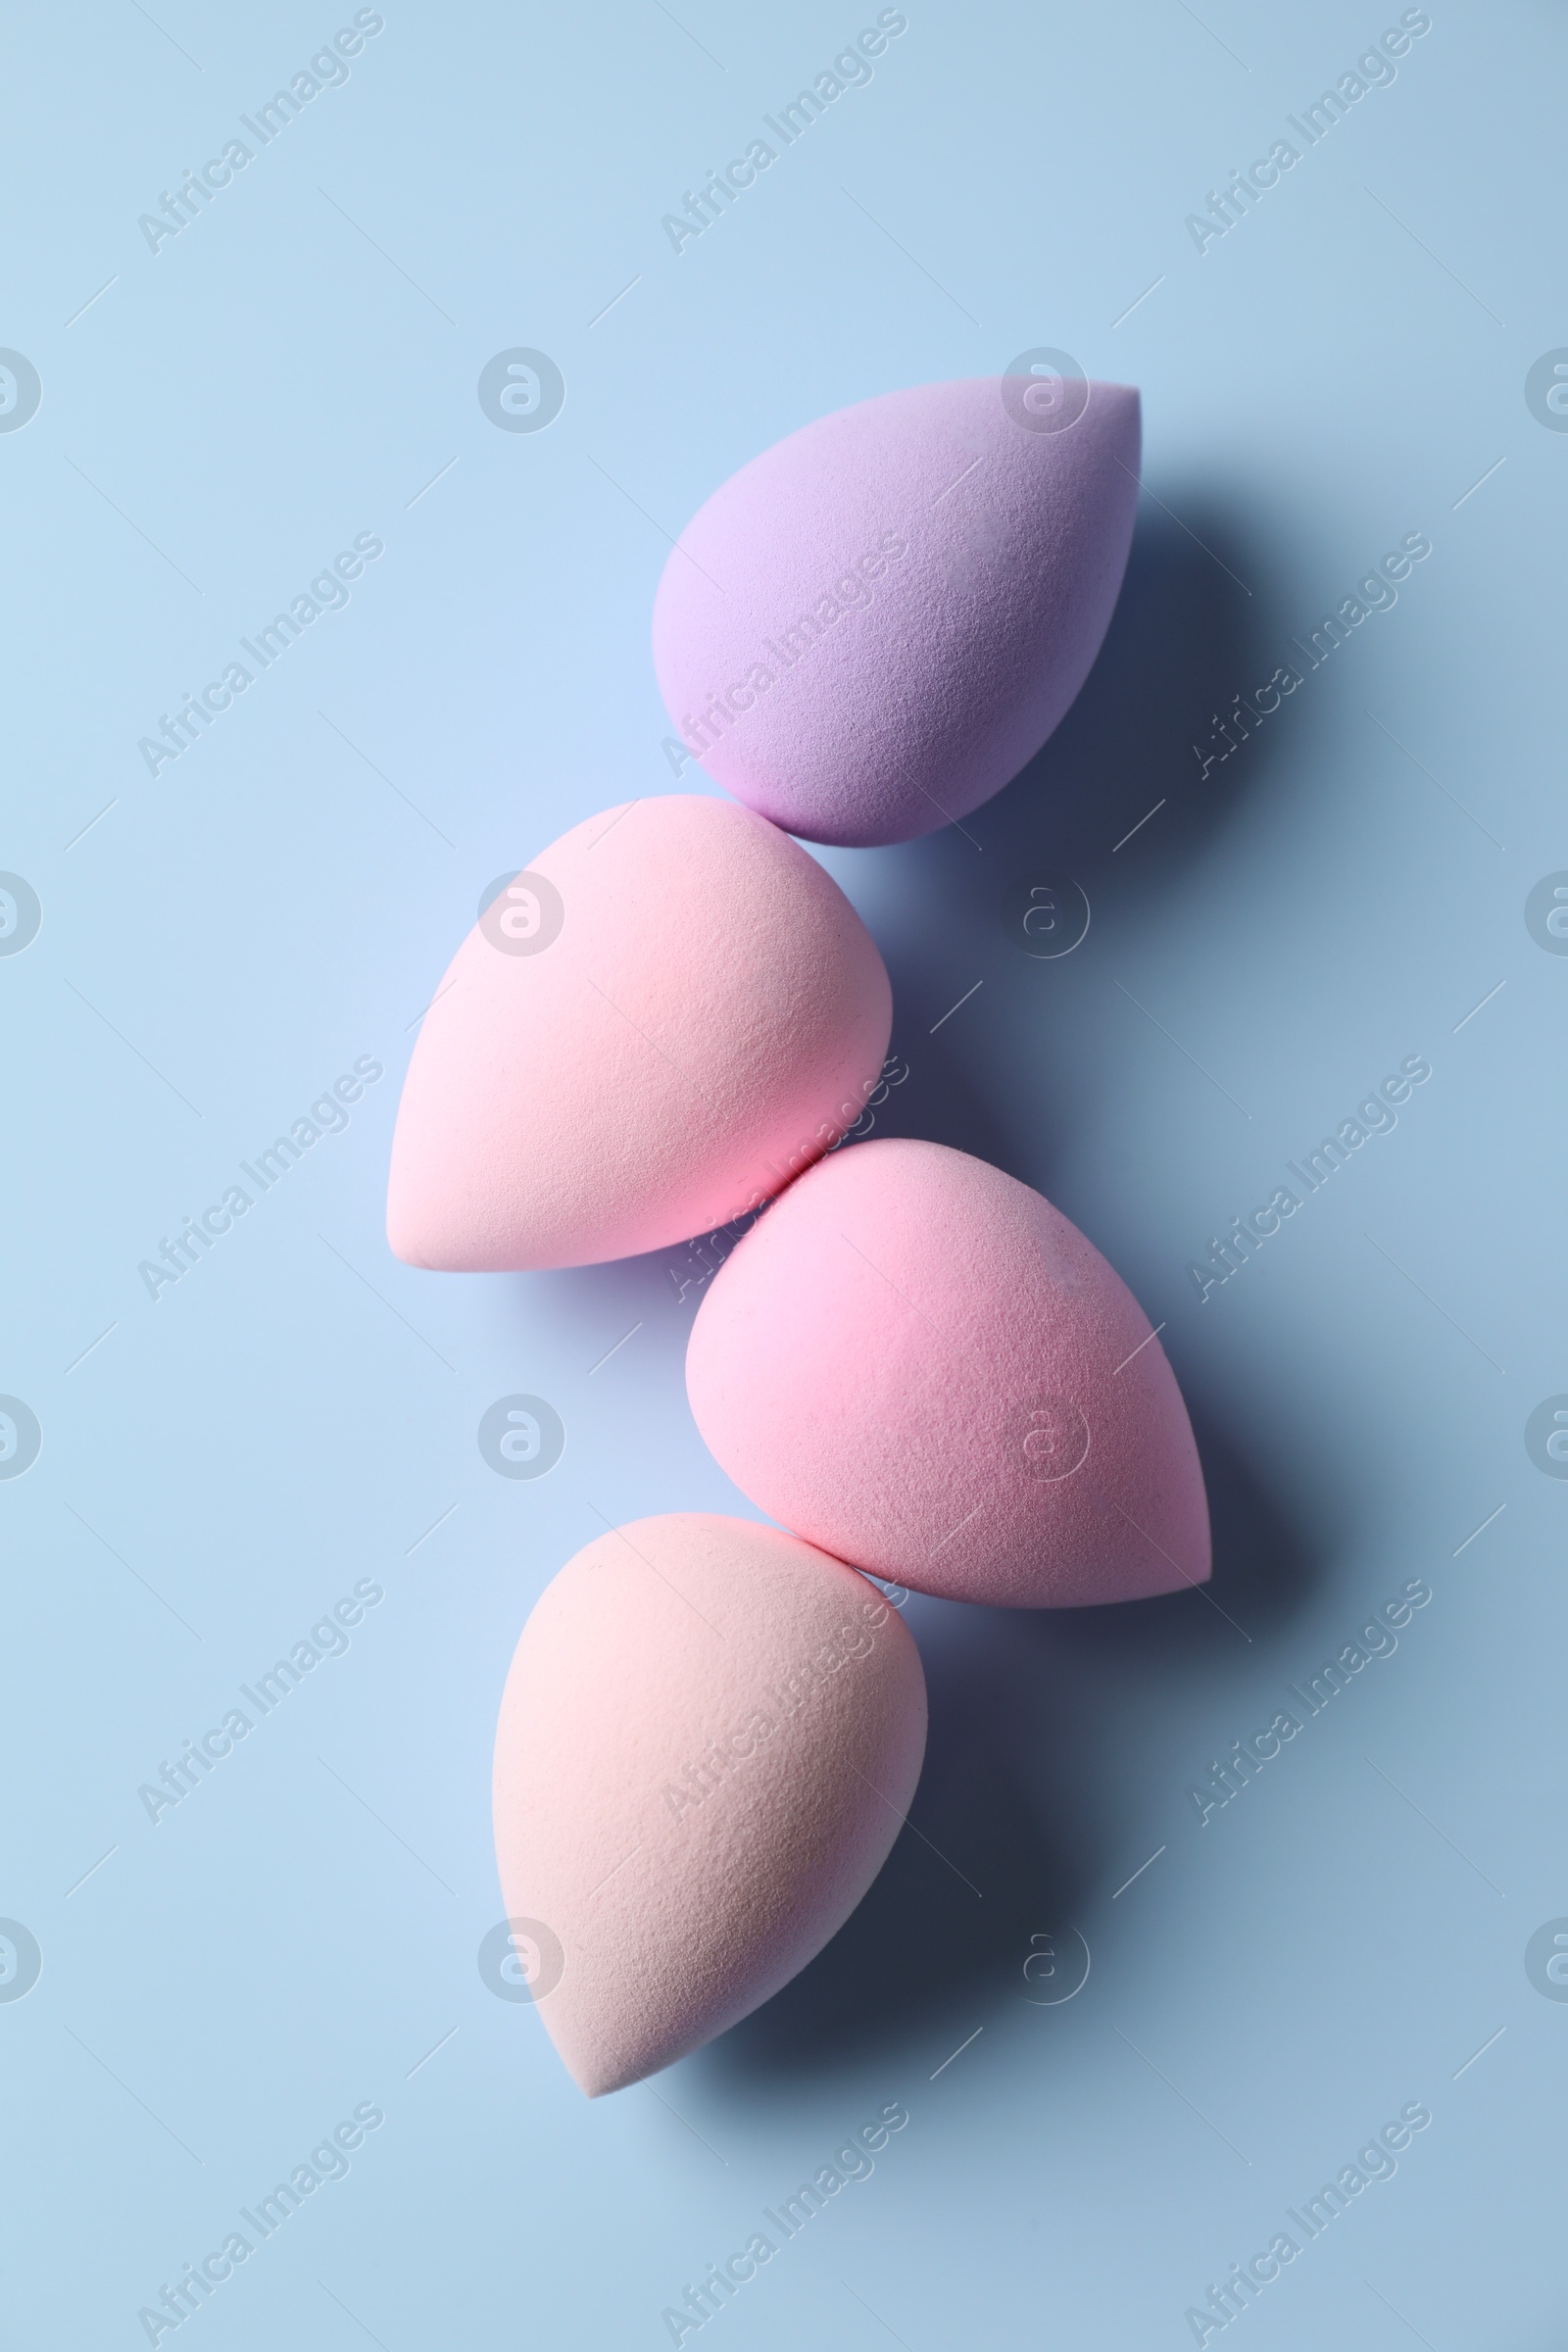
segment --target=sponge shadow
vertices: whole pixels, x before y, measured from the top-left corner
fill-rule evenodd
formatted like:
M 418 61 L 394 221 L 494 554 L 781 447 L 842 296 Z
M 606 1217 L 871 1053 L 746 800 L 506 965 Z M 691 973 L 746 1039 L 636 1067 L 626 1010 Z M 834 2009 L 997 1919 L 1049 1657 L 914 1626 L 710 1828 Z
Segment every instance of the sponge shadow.
M 984 2022 L 997 1998 L 1016 2002 L 1032 1935 L 1065 1924 L 1081 1898 L 1093 1863 L 1082 1823 L 1038 1790 L 1059 1791 L 1066 1767 L 1063 1719 L 1051 1701 L 1051 1667 L 1030 1661 L 1031 1693 L 1003 1686 L 1018 1681 L 1010 1614 L 911 1597 L 907 1613 L 918 1622 L 931 1705 L 926 1761 L 909 1818 L 867 1895 L 816 1959 L 768 2002 L 700 2055 L 710 2089 L 724 2097 L 897 2052 L 935 2050 L 960 2015 Z
M 1249 1684 L 1305 1607 L 1337 1544 L 1336 1504 L 1276 1494 L 1221 1430 L 1194 1411 L 1215 1531 L 1213 1585 L 1143 1602 L 1072 1611 L 999 1611 L 911 1597 L 906 1614 L 923 1649 L 931 1710 L 926 1765 L 908 1820 L 864 1900 L 813 1962 L 760 2009 L 687 2062 L 712 2097 L 735 2102 L 894 2054 L 934 2069 L 963 2034 L 1022 2004 L 1033 1938 L 1067 1927 L 1124 1878 L 1126 1841 L 1170 1793 L 1148 1788 L 1149 1755 L 1182 1747 L 1217 1686 Z M 1003 793 L 972 816 L 922 841 L 834 861 L 865 906 L 892 976 L 908 1074 L 876 1109 L 874 1132 L 943 1142 L 1053 1189 L 948 1004 L 972 975 L 1011 1008 L 1017 1061 L 1062 1122 L 1089 1084 L 1016 977 L 1029 970 L 1018 935 L 1039 876 L 1072 875 L 1101 921 L 1131 919 L 1173 890 L 1215 843 L 1246 795 L 1263 788 L 1288 720 L 1274 719 L 1223 760 L 1211 720 L 1271 677 L 1286 637 L 1267 612 L 1263 552 L 1235 512 L 1180 486 L 1170 494 L 1183 519 L 1145 498 L 1115 616 L 1089 680 L 1054 736 Z M 1205 776 L 1194 742 L 1217 751 Z M 602 1278 L 619 1310 L 621 1278 Z
M 1201 1463 L 1209 1507 L 1214 1568 L 1209 1582 L 1151 1599 L 1072 1610 L 1020 1613 L 1025 1630 L 1075 1655 L 1107 1655 L 1127 1670 L 1143 1662 L 1178 1681 L 1196 1675 L 1210 1685 L 1234 1673 L 1250 1679 L 1304 1612 L 1324 1580 L 1349 1514 L 1340 1512 L 1331 1496 L 1313 1505 L 1273 1493 L 1191 1394 L 1187 1401 Z
M 1117 843 L 1163 799 L 1156 834 L 1159 888 L 1178 878 L 1181 863 L 1200 853 L 1247 793 L 1261 782 L 1274 739 L 1265 720 L 1232 755 L 1212 725 L 1240 694 L 1249 698 L 1274 673 L 1284 633 L 1265 612 L 1264 558 L 1236 514 L 1212 498 L 1176 492 L 1185 514 L 1182 522 L 1162 507 L 1142 506 L 1120 596 L 1096 665 L 1058 729 L 1017 778 L 970 823 L 988 858 L 1027 849 L 1073 853 L 1104 873 Z M 1205 775 L 1194 743 L 1216 756 Z
M 1038 1185 L 1040 1174 L 1012 1164 L 1003 1122 L 977 1093 L 964 1064 L 965 1024 L 954 1003 L 968 979 L 987 984 L 986 1018 L 994 1025 L 1012 1006 L 1019 1058 L 1047 1091 L 1054 1081 L 1052 1028 L 1024 1010 L 1020 978 L 1062 976 L 1070 1003 L 1080 965 L 1031 959 L 1024 927 L 1036 883 L 1066 876 L 1083 890 L 1098 925 L 1137 923 L 1140 911 L 1182 886 L 1185 870 L 1207 852 L 1244 797 L 1263 786 L 1288 720 L 1263 721 L 1228 755 L 1211 721 L 1271 678 L 1285 634 L 1264 610 L 1263 555 L 1226 508 L 1180 491 L 1183 523 L 1147 500 L 1140 513 L 1119 602 L 1090 679 L 1051 740 L 1000 795 L 965 819 L 920 841 L 860 856 L 878 860 L 845 876 L 865 883 L 869 919 L 891 973 L 899 1014 L 894 1043 L 910 1063 L 913 1081 L 891 1095 L 876 1132 L 916 1135 L 970 1151 Z M 1216 751 L 1205 777 L 1193 745 Z
M 1004 791 L 962 822 L 968 836 L 952 826 L 910 847 L 960 877 L 1043 855 L 1108 876 L 1115 846 L 1157 803 L 1157 887 L 1167 887 L 1264 774 L 1278 731 L 1254 722 L 1252 737 L 1229 754 L 1212 721 L 1268 680 L 1277 664 L 1284 632 L 1266 612 L 1263 554 L 1229 508 L 1200 494 L 1181 499 L 1192 524 L 1147 504 L 1141 509 L 1120 595 L 1102 646 L 1085 685 L 1053 736 Z M 1122 888 L 1142 869 L 1132 861 L 1116 872 Z M 1216 755 L 1205 774 L 1194 743 Z
M 1212 1584 L 1148 1600 L 1073 1610 L 1003 1611 L 911 1597 L 907 1612 L 925 1663 L 931 1713 L 926 1764 L 908 1822 L 860 1906 L 812 1963 L 760 2009 L 693 2061 L 712 2095 L 733 2098 L 893 2056 L 933 2069 L 961 2032 L 995 2022 L 1032 1996 L 1022 1971 L 1044 1936 L 1055 1931 L 1062 1961 L 1072 1953 L 1058 1938 L 1124 1876 L 1130 1826 L 1152 1813 L 1139 1757 L 1202 1745 L 1200 1725 L 1218 1689 L 1251 1690 L 1319 1584 L 1341 1530 L 1331 1503 L 1300 1527 L 1214 1427 L 1195 1415 L 1214 1529 L 1215 1568 Z M 1119 1921 L 1103 1925 L 1113 1951 Z
M 1331 1497 L 1280 1494 L 1201 1408 L 1193 1412 L 1210 1501 L 1216 1564 L 1212 1584 L 1149 1601 L 1071 1611 L 996 1611 L 912 1599 L 908 1613 L 925 1660 L 932 1712 L 927 1763 L 909 1820 L 865 1900 L 812 1964 L 702 2057 L 708 2083 L 731 2095 L 894 2052 L 935 2067 L 961 2034 L 1019 2005 L 1032 1936 L 1069 1925 L 1124 1874 L 1129 1825 L 1150 1818 L 1146 1756 L 1184 1750 L 1219 1687 L 1250 1688 L 1309 1602 L 1342 1535 L 1342 1509 Z M 1246 794 L 1261 788 L 1288 722 L 1265 723 L 1226 758 L 1212 718 L 1271 678 L 1286 636 L 1265 612 L 1263 556 L 1236 515 L 1210 499 L 1174 492 L 1183 519 L 1145 500 L 1114 619 L 1089 681 L 1054 738 L 1004 792 L 960 826 L 874 857 L 866 896 L 902 1015 L 896 1041 L 909 1073 L 877 1108 L 873 1132 L 942 1141 L 1051 1189 L 996 1083 L 998 1060 L 976 1061 L 948 1006 L 971 974 L 992 983 L 993 1020 L 1010 1021 L 1014 1050 L 1002 1058 L 1067 1118 L 1097 1078 L 1041 1022 L 1038 996 L 1016 986 L 1032 881 L 1070 874 L 1102 919 L 1135 920 L 1207 853 Z M 1217 753 L 1204 775 L 1194 743 Z

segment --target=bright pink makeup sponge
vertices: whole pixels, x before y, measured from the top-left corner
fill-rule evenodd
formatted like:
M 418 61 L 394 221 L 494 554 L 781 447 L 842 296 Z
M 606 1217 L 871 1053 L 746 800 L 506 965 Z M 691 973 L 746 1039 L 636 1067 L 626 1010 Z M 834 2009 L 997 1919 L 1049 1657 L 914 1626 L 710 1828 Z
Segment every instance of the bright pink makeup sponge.
M 681 795 L 637 801 L 594 816 L 558 840 L 488 908 L 459 950 L 424 1019 L 405 1084 L 391 1156 L 387 1229 L 394 1253 L 416 1266 L 471 1272 L 592 1263 L 651 1250 L 719 1226 L 769 1197 L 855 1122 L 881 1069 L 891 1027 L 891 988 L 879 954 L 849 901 L 809 854 L 750 811 L 716 799 Z
M 547 1587 L 523 1629 L 505 1689 L 494 1754 L 494 1817 L 502 1891 L 538 2007 L 564 2064 L 590 2097 L 627 2085 L 672 2063 L 755 2010 L 818 1952 L 860 1900 L 890 1850 L 918 1781 L 926 1729 L 925 1684 L 914 1641 L 883 1595 L 850 1569 L 780 1531 L 714 1515 L 678 1514 L 638 1521 L 592 1542 Z
M 912 839 L 971 810 L 1006 784 L 1054 730 L 1083 684 L 1110 618 L 1131 543 L 1140 451 L 1139 394 L 1119 384 L 1010 376 L 931 385 L 883 395 L 815 421 L 765 451 L 716 489 L 685 528 L 660 581 L 653 621 L 654 662 L 666 706 L 687 745 L 723 788 L 787 830 L 815 841 L 860 846 Z
M 807 1173 L 733 1250 L 698 1310 L 686 1359 L 689 1396 L 700 1431 L 722 1466 L 754 1502 L 808 1541 L 883 1577 L 955 1599 L 1038 1607 L 1127 1600 L 1204 1581 L 1211 1569 L 1206 1498 L 1188 1417 L 1172 1372 L 1138 1302 L 1088 1240 L 1040 1195 L 980 1159 L 927 1142 L 889 1140 L 847 1147 Z

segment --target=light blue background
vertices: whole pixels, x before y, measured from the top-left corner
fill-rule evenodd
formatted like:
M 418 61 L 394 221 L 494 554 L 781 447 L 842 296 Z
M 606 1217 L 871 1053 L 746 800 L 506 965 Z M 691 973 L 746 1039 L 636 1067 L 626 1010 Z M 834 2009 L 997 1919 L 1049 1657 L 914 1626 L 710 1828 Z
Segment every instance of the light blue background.
M 1568 1385 L 1560 1112 L 1565 963 L 1526 932 L 1529 888 L 1568 861 L 1557 708 L 1567 444 L 1527 411 L 1525 370 L 1568 336 L 1561 276 L 1561 12 L 1434 0 L 1432 31 L 1236 229 L 1200 256 L 1183 220 L 1400 16 L 1372 2 L 908 7 L 908 31 L 715 228 L 675 256 L 659 220 L 875 16 L 823 0 L 761 16 L 707 0 L 554 12 L 387 4 L 384 32 L 176 239 L 150 253 L 136 222 L 353 13 L 106 4 L 11 13 L 3 162 L 10 255 L 0 335 L 42 374 L 39 414 L 3 437 L 9 720 L 0 859 L 39 892 L 43 929 L 0 969 L 9 1132 L 1 1384 L 40 1416 L 41 1457 L 4 1485 L 3 1912 L 42 1943 L 42 1980 L 0 2016 L 6 2349 L 145 2342 L 135 2315 L 364 2100 L 386 2125 L 187 2325 L 218 2346 L 661 2345 L 661 2312 L 887 2100 L 909 2126 L 702 2334 L 705 2345 L 1188 2344 L 1184 2313 L 1409 2101 L 1434 2123 L 1246 2318 L 1255 2346 L 1557 2343 L 1568 2016 L 1526 1979 L 1530 1933 L 1564 1912 L 1563 1511 L 1522 1444 L 1529 1410 Z M 483 1988 L 474 1954 L 500 1911 L 487 1821 L 491 1731 L 508 1657 L 534 1595 L 600 1523 L 672 1508 L 744 1509 L 690 1424 L 674 1252 L 582 1274 L 449 1280 L 394 1263 L 380 1230 L 387 1143 L 417 1017 L 487 883 L 597 808 L 671 786 L 647 624 L 669 535 L 735 466 L 812 416 L 898 385 L 994 371 L 1040 343 L 1145 390 L 1147 486 L 1125 596 L 1100 667 L 1047 754 L 962 835 L 829 858 L 889 956 L 907 1078 L 881 1126 L 964 1144 L 1044 1189 L 1107 1252 L 1158 1323 L 1200 1429 L 1218 1534 L 1213 1599 L 1032 1620 L 913 1601 L 934 1711 L 916 1824 L 982 1893 L 907 1834 L 853 1925 L 769 2009 L 650 2086 L 585 2105 L 530 2014 Z M 1199 1304 L 1183 1264 L 1407 1054 L 1432 1080 L 1239 1279 Z M 1186 1788 L 1413 1576 L 1432 1604 L 1238 1801 L 1200 1828 Z M 136 742 L 361 531 L 386 554 L 179 761 L 149 777 Z M 150 1301 L 135 1268 L 361 1054 L 387 1076 L 178 1286 Z M 136 1790 L 363 1577 L 385 1602 L 192 1796 L 152 1825 Z M 1434 553 L 1237 758 L 1200 783 L 1192 744 L 1407 531 Z M 557 1404 L 568 1448 L 540 1483 L 497 1479 L 474 1445 L 484 1407 L 520 1389 Z M 484 362 L 514 344 L 552 354 L 568 397 L 545 433 L 498 432 L 474 397 Z M 1083 948 L 1057 964 L 1019 952 L 1029 883 L 1070 873 L 1095 910 Z M 1076 1929 L 1094 1961 L 1074 2000 L 1028 2004 L 1030 1936 Z

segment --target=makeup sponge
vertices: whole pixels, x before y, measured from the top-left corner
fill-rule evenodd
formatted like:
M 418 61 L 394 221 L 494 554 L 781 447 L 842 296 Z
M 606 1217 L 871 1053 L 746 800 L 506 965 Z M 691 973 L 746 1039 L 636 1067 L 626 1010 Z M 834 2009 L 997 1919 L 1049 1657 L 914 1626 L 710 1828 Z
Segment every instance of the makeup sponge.
M 846 1148 L 808 1172 L 736 1247 L 713 1280 L 695 1320 L 686 1359 L 689 1397 L 702 1436 L 742 1492 L 799 1535 L 861 1568 L 931 1593 L 971 1601 L 1042 1607 L 1127 1600 L 1200 1583 L 1210 1574 L 1209 1531 L 1202 1479 L 1187 1415 L 1172 1372 L 1138 1302 L 1091 1243 L 1040 1195 L 982 1160 L 931 1143 L 889 1139 Z
M 892 1606 L 855 1571 L 778 1530 L 719 1516 L 677 1514 L 641 1520 L 592 1542 L 548 1585 L 523 1629 L 505 1688 L 494 1754 L 494 1817 L 502 1892 L 540 2013 L 565 2065 L 590 2097 L 638 2082 L 711 2039 L 768 1998 L 819 1951 L 860 1900 L 892 1846 L 918 1781 L 926 1731 L 926 1689 L 915 1643 Z
M 632 802 L 590 818 L 555 842 L 488 906 L 458 952 L 424 1019 L 404 1087 L 391 1156 L 387 1231 L 395 1254 L 421 1267 L 473 1271 L 576 1265 L 645 1251 L 719 1226 L 767 1199 L 856 1121 L 880 1072 L 891 1029 L 891 986 L 875 946 L 842 891 L 807 852 L 750 811 L 714 798 L 680 795 Z
M 932 385 L 883 395 L 815 421 L 765 451 L 719 486 L 687 525 L 665 565 L 656 599 L 652 640 L 660 689 L 684 741 L 719 785 L 789 831 L 818 842 L 862 846 L 908 840 L 966 814 L 1005 785 L 1054 730 L 1083 684 L 1110 618 L 1130 545 L 1138 484 L 1140 415 L 1137 390 L 1116 384 L 1022 374 Z

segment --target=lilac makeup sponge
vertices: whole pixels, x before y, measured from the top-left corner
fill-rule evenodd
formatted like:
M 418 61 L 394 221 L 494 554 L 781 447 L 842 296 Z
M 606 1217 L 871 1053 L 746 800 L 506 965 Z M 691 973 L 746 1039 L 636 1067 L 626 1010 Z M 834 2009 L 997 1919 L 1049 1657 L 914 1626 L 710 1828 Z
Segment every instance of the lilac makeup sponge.
M 637 801 L 590 818 L 550 846 L 489 907 L 459 950 L 424 1019 L 404 1087 L 391 1156 L 387 1231 L 395 1254 L 421 1267 L 474 1271 L 579 1265 L 645 1251 L 716 1227 L 768 1198 L 855 1122 L 881 1068 L 891 1029 L 891 984 L 874 944 L 843 893 L 809 854 L 753 813 L 717 799 L 681 795 Z
M 523 1629 L 505 1688 L 494 1754 L 494 1816 L 501 1885 L 537 2005 L 564 2062 L 590 2097 L 638 2082 L 714 2037 L 768 1998 L 818 1952 L 860 1900 L 889 1852 L 917 1783 L 926 1733 L 926 1690 L 915 1642 L 884 1597 L 853 1570 L 778 1530 L 713 1515 L 676 1514 L 638 1521 L 590 1543 L 547 1587 Z
M 1040 1195 L 978 1158 L 929 1143 L 890 1139 L 847 1148 L 806 1173 L 738 1245 L 715 1277 L 695 1320 L 687 1356 L 688 1393 L 700 1431 L 722 1466 L 751 1499 L 805 1539 L 868 1571 L 951 1599 L 1052 1607 L 1131 1599 L 1201 1582 L 1211 1570 L 1206 1499 L 1195 1445 L 1176 1380 L 1137 1301 L 1091 1243 Z
M 652 644 L 661 692 L 686 745 L 724 789 L 791 832 L 820 842 L 862 846 L 909 840 L 970 811 L 1005 785 L 1054 730 L 1083 684 L 1108 624 L 1131 544 L 1140 452 L 1140 396 L 1127 386 L 1007 376 L 923 386 L 877 397 L 805 426 L 741 468 L 698 510 L 665 565 L 656 599 Z

